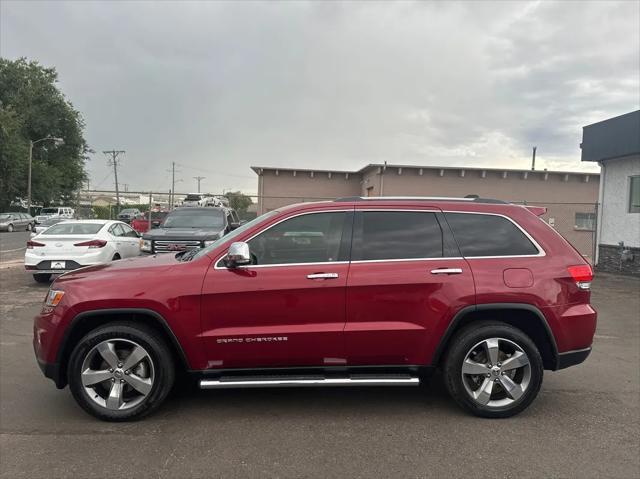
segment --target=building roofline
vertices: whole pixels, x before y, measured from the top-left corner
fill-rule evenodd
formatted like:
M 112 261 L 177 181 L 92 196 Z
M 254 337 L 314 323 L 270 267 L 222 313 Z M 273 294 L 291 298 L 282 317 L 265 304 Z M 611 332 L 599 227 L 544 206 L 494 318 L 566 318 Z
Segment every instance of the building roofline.
M 627 116 L 631 117 L 640 113 L 640 110 L 636 110 L 629 112 L 625 113 L 612 117 L 602 120 L 586 125 L 585 124 L 582 128 L 586 128 L 608 122 L 617 120 L 623 117 L 627 117 Z
M 567 175 L 565 174 L 584 176 L 599 176 L 598 172 L 569 171 L 555 170 L 537 170 L 506 168 L 484 167 L 450 166 L 431 166 L 417 165 L 395 164 L 371 163 L 366 165 L 358 170 L 347 170 L 300 168 L 265 166 L 251 166 L 252 170 L 259 175 L 261 170 L 272 171 L 295 172 L 333 173 L 331 174 L 361 174 L 372 168 L 394 168 L 426 170 L 437 171 L 437 170 L 456 171 L 464 170 L 469 171 L 505 172 L 514 173 L 542 173 Z

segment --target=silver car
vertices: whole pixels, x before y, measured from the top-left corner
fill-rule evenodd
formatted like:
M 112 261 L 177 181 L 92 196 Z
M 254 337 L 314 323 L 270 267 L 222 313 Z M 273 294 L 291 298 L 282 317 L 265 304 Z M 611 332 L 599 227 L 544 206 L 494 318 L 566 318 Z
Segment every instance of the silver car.
M 30 236 L 33 237 L 41 233 L 50 227 L 54 225 L 63 221 L 69 221 L 69 218 L 57 217 L 53 217 L 44 220 L 40 223 L 33 226 L 32 231 Z
M 26 213 L 10 212 L 12 213 L 0 213 L 0 231 L 5 231 L 12 232 L 16 230 L 25 230 L 30 231 L 33 227 L 35 223 L 35 219 Z

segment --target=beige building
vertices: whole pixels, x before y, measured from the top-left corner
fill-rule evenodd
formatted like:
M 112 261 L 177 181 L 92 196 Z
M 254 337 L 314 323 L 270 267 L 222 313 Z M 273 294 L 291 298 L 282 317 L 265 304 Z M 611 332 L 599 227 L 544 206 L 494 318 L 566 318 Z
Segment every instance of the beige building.
M 294 203 L 353 196 L 432 196 L 463 197 L 470 194 L 513 202 L 546 206 L 548 211 L 544 218 L 579 249 L 581 253 L 590 258 L 593 254 L 599 175 L 595 173 L 510 169 L 473 168 L 370 164 L 357 171 L 318 170 L 265 167 L 251 167 L 258 174 L 258 215 L 282 206 Z

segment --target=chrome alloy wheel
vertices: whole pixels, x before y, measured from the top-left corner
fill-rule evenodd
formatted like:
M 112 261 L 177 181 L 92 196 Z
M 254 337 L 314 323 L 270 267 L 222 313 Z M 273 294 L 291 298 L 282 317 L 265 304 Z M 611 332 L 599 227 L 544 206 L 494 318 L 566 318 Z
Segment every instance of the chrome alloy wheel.
M 522 397 L 529 385 L 531 377 L 531 368 L 529 358 L 522 348 L 512 341 L 502 338 L 488 338 L 478 343 L 471 348 L 466 355 L 462 365 L 462 380 L 466 391 L 475 403 L 486 407 L 498 408 L 510 405 Z
M 114 338 L 103 341 L 91 349 L 83 361 L 81 372 L 81 379 L 85 392 L 92 401 L 102 407 L 113 410 L 126 410 L 134 407 L 142 402 L 148 396 L 152 389 L 155 374 L 153 361 L 147 351 L 140 345 L 130 340 Z

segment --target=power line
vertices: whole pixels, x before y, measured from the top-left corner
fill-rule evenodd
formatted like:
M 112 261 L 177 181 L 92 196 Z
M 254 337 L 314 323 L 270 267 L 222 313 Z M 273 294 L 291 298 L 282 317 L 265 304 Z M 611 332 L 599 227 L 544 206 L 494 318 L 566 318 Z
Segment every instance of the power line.
M 126 152 L 123 150 L 107 150 L 102 153 L 106 155 L 111 155 L 111 158 L 108 159 L 108 165 L 113 166 L 114 170 L 114 174 L 116 194 L 117 211 L 119 212 L 120 208 L 120 201 L 118 183 L 117 170 L 117 166 L 119 162 L 118 157 Z
M 219 171 L 214 171 L 214 170 L 186 165 L 180 163 L 176 163 L 178 166 L 190 169 L 204 172 L 213 174 L 217 176 L 222 176 L 239 178 L 248 179 L 255 179 L 257 176 L 253 176 L 234 174 L 226 173 Z

